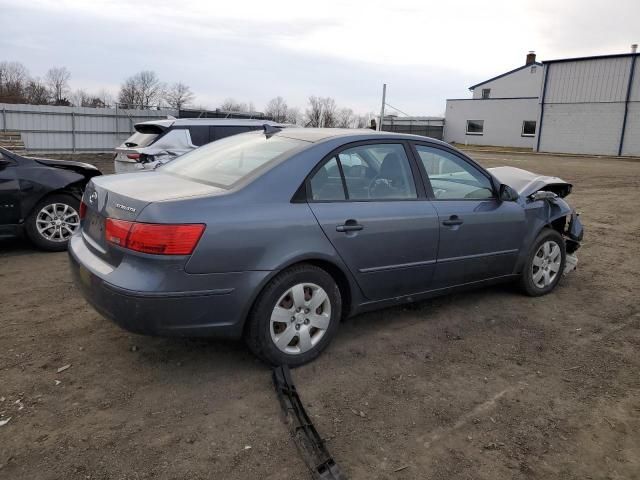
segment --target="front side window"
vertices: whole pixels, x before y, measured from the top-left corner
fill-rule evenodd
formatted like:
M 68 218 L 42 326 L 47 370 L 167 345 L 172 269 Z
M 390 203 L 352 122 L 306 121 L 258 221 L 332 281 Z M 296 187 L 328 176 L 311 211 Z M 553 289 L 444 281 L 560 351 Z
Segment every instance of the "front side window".
M 449 152 L 435 148 L 421 145 L 416 145 L 417 152 L 428 177 L 436 199 L 445 200 L 489 199 L 494 197 L 493 190 L 490 180 L 477 169 L 461 158 Z
M 483 135 L 484 124 L 484 120 L 467 120 L 466 130 L 466 134 L 469 135 Z
M 531 136 L 531 137 L 535 136 L 536 128 L 536 121 L 530 121 L 524 120 L 522 126 L 522 136 Z
M 491 97 L 490 96 L 491 89 L 487 88 L 483 89 L 482 90 L 482 97 L 483 99 L 487 99 Z
M 232 136 L 206 145 L 185 154 L 159 168 L 165 173 L 174 174 L 198 182 L 210 184 L 224 188 L 229 187 L 249 176 L 259 169 L 278 157 L 308 143 L 304 141 L 282 137 L 276 135 L 268 138 L 263 134 L 258 132 Z

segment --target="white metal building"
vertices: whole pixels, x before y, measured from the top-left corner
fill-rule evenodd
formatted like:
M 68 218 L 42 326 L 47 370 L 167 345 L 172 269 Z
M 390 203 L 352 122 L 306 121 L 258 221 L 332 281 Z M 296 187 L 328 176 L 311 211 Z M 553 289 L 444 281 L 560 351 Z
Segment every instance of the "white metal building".
M 542 94 L 540 101 L 539 131 L 535 147 L 537 151 L 592 154 L 640 156 L 640 73 L 637 66 L 639 56 L 634 45 L 631 53 L 625 54 L 544 61 L 544 76 Z
M 469 87 L 473 97 L 469 99 L 447 99 L 445 119 L 444 141 L 465 144 L 506 146 L 534 148 L 539 112 L 539 98 L 542 86 L 543 66 L 535 60 L 535 53 L 529 52 L 525 65 Z
M 631 53 L 555 60 L 536 63 L 534 54 L 530 53 L 524 66 L 470 87 L 474 98 L 447 100 L 444 141 L 466 144 L 523 147 L 543 152 L 607 155 L 640 156 L 640 77 L 638 55 L 634 44 Z

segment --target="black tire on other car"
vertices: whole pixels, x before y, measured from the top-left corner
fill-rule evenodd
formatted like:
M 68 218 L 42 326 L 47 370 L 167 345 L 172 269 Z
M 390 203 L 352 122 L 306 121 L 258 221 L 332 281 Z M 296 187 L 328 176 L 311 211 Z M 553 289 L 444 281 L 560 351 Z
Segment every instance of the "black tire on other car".
M 26 220 L 25 229 L 28 237 L 38 248 L 49 251 L 62 251 L 67 249 L 69 233 L 69 229 L 72 223 L 76 224 L 74 232 L 79 227 L 79 209 L 80 201 L 70 194 L 60 193 L 56 193 L 48 196 L 39 201 L 33 209 Z M 46 226 L 44 222 L 50 219 L 51 218 L 53 223 L 59 220 L 61 224 L 43 232 L 41 232 L 42 226 Z M 44 209 L 49 209 L 54 213 L 54 217 L 48 216 L 42 213 Z M 60 235 L 54 234 L 55 228 L 59 229 Z M 55 219 L 55 213 L 59 214 L 58 220 Z M 40 231 L 38 225 L 41 225 Z
M 520 283 L 522 288 L 527 295 L 532 296 L 540 296 L 551 292 L 557 285 L 564 271 L 566 258 L 565 243 L 561 234 L 555 230 L 548 228 L 544 228 L 540 233 L 533 244 L 528 256 L 521 276 Z
M 335 335 L 342 313 L 342 302 L 340 290 L 333 278 L 324 270 L 311 264 L 300 264 L 284 270 L 268 282 L 258 297 L 249 315 L 245 332 L 245 340 L 249 348 L 258 358 L 271 365 L 279 365 L 300 366 L 313 360 L 325 349 Z

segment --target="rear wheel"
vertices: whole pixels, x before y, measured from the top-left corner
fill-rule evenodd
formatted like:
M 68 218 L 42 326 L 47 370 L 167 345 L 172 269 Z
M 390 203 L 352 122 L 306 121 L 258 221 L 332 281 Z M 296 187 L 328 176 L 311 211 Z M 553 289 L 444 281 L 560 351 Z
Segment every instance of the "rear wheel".
M 522 274 L 521 281 L 521 285 L 526 294 L 533 296 L 540 296 L 551 292 L 557 285 L 564 271 L 566 256 L 564 239 L 557 231 L 550 229 L 544 229 L 539 235 L 531 250 Z
M 25 227 L 29 239 L 39 248 L 50 251 L 61 251 L 66 249 L 71 235 L 77 231 L 80 225 L 79 208 L 79 200 L 69 194 L 53 194 L 43 199 L 36 205 L 27 219 Z
M 325 271 L 315 266 L 302 264 L 284 271 L 271 280 L 260 294 L 249 317 L 245 340 L 254 354 L 269 364 L 299 366 L 316 358 L 329 343 L 335 334 L 341 315 L 341 297 L 339 289 L 332 277 Z

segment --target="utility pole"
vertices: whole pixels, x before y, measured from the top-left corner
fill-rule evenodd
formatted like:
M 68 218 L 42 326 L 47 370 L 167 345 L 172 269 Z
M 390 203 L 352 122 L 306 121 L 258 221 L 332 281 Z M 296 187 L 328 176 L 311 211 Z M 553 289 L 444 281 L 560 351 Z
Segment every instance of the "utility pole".
M 382 100 L 381 107 L 380 115 L 380 119 L 378 127 L 378 131 L 382 131 L 382 125 L 384 116 L 386 100 L 386 89 L 387 85 L 383 84 Z

